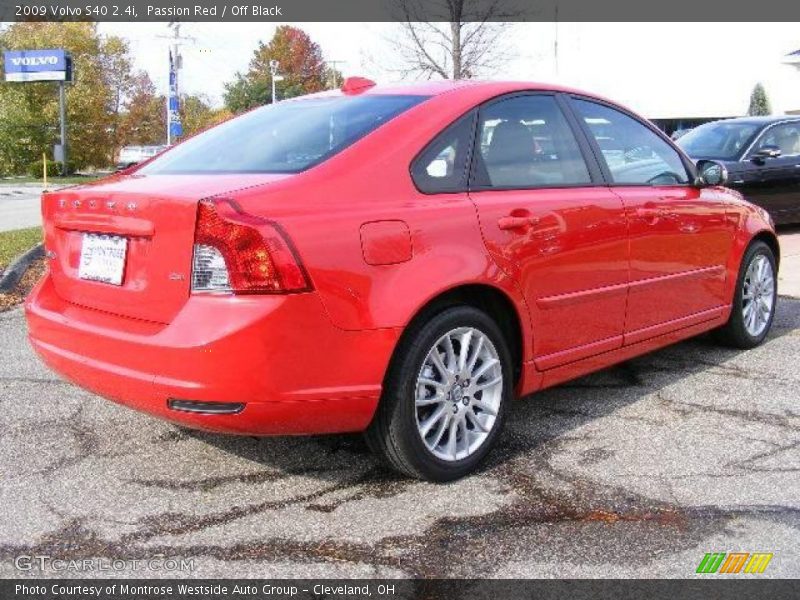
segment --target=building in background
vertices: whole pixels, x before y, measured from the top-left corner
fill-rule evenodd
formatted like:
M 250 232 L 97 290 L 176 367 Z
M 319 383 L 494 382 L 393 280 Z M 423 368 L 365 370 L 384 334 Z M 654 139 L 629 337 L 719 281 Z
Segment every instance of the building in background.
M 744 115 L 730 115 L 706 116 L 694 116 L 655 118 L 650 118 L 650 120 L 668 135 L 674 138 L 698 126 L 712 121 L 742 116 Z

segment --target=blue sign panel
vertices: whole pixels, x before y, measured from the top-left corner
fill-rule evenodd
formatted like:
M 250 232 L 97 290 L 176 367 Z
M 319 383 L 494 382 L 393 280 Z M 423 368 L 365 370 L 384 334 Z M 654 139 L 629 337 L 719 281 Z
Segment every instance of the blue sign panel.
M 49 49 L 41 50 L 4 51 L 5 80 L 11 82 L 44 81 L 65 81 L 69 79 L 69 57 L 63 49 Z
M 182 127 L 179 110 L 179 101 L 177 77 L 178 75 L 177 66 L 170 50 L 169 59 L 169 86 L 168 109 L 168 120 L 169 136 L 172 142 L 177 138 L 182 136 Z

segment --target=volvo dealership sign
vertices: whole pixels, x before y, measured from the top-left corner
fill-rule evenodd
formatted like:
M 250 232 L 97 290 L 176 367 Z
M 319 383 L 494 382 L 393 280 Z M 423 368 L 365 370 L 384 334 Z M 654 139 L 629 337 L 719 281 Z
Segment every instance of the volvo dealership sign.
M 5 80 L 9 82 L 54 81 L 71 81 L 71 60 L 68 54 L 62 49 L 48 49 L 46 50 L 34 50 L 8 51 L 4 52 Z
M 60 143 L 55 145 L 53 153 L 55 159 L 62 163 L 62 174 L 68 173 L 66 114 L 66 95 L 65 90 L 66 82 L 72 82 L 72 63 L 70 55 L 63 49 L 38 49 L 36 50 L 4 51 L 4 74 L 6 82 L 39 82 L 54 81 L 58 82 L 60 128 Z

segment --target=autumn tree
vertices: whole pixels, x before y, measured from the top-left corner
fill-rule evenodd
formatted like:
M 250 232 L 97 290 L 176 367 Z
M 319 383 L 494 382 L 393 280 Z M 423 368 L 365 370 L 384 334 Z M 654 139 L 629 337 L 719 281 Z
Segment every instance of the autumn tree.
M 393 51 L 389 69 L 403 76 L 438 77 L 446 79 L 468 79 L 499 68 L 508 58 L 504 41 L 509 25 L 506 21 L 513 20 L 517 16 L 500 1 L 485 2 L 476 0 L 397 0 L 398 18 L 401 22 L 397 36 L 388 39 Z
M 335 79 L 341 80 L 341 75 L 329 69 L 323 60 L 321 48 L 302 29 L 286 25 L 278 27 L 269 43 L 260 42 L 252 57 L 247 74 L 237 73 L 234 80 L 226 84 L 224 98 L 226 106 L 233 114 L 271 102 L 271 84 L 270 61 L 275 60 L 279 62 L 279 72 L 285 78 L 276 84 L 276 90 L 279 98 L 291 97 L 323 90 Z
M 759 81 L 754 87 L 751 94 L 749 106 L 747 113 L 750 116 L 766 116 L 771 114 L 771 106 L 764 87 Z
M 166 101 L 164 96 L 156 93 L 156 89 L 147 73 L 139 71 L 131 78 L 127 97 L 123 100 L 119 115 L 116 150 L 125 145 L 155 145 L 164 143 L 166 127 Z

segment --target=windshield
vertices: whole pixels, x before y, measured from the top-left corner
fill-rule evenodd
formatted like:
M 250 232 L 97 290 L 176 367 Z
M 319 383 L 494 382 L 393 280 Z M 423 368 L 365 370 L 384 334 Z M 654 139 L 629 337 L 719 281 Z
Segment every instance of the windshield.
M 399 114 L 424 100 L 423 96 L 372 95 L 368 96 L 313 98 L 282 102 L 260 108 L 213 128 L 186 141 L 144 167 L 138 173 L 147 174 L 217 173 L 295 173 L 315 165 L 335 154 Z
M 718 121 L 700 126 L 690 131 L 678 139 L 676 143 L 690 156 L 694 158 L 704 158 L 726 160 L 735 160 L 744 149 L 749 145 L 759 129 L 761 125 L 752 123 Z

